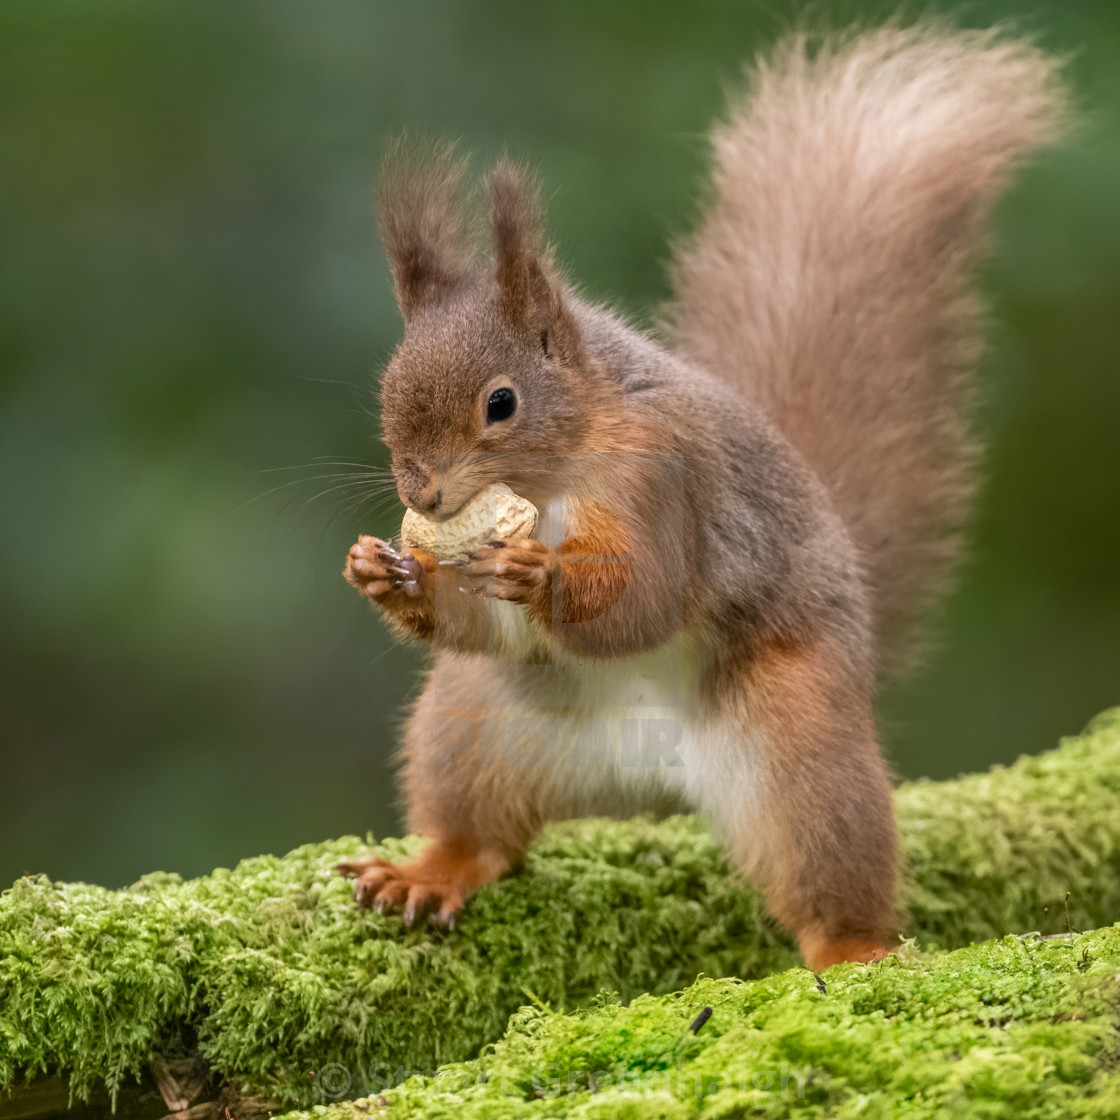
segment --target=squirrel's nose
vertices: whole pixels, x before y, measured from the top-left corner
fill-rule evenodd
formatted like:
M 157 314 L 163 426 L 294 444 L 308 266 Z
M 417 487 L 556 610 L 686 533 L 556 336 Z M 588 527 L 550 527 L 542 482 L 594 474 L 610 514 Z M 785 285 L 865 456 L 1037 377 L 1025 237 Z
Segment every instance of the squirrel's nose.
M 403 502 L 420 513 L 427 514 L 434 514 L 438 512 L 443 504 L 443 496 L 442 491 L 432 479 L 426 478 L 422 480 L 416 480 L 408 488 L 407 493 L 401 493 Z
M 410 457 L 394 461 L 394 471 L 396 478 L 398 493 L 402 503 L 419 513 L 430 515 L 437 513 L 443 503 L 442 489 L 437 479 L 437 474 L 429 463 L 417 457 Z

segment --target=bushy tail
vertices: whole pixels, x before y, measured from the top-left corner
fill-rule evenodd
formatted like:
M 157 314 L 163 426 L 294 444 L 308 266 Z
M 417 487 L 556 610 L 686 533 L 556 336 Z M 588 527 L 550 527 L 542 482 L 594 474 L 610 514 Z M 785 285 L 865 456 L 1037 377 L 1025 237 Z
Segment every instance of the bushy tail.
M 996 34 L 892 27 L 811 48 L 803 36 L 789 40 L 754 70 L 746 98 L 732 104 L 729 122 L 715 132 L 714 197 L 698 232 L 678 255 L 673 270 L 675 301 L 667 310 L 665 328 L 679 351 L 725 377 L 766 410 L 826 483 L 862 554 L 872 584 L 881 659 L 896 662 L 914 616 L 930 603 L 951 569 L 971 480 L 973 455 L 967 432 L 970 372 L 979 353 L 978 310 L 968 273 L 985 246 L 984 224 L 996 195 L 1022 157 L 1060 132 L 1065 103 L 1055 61 L 1031 46 Z

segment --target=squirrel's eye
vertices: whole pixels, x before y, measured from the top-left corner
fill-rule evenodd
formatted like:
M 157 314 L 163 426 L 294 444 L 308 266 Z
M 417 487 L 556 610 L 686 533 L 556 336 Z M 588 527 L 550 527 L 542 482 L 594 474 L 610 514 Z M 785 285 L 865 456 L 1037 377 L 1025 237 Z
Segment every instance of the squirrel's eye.
M 487 407 L 487 424 L 506 420 L 514 413 L 516 406 L 516 397 L 512 389 L 503 387 L 494 391 L 489 397 Z

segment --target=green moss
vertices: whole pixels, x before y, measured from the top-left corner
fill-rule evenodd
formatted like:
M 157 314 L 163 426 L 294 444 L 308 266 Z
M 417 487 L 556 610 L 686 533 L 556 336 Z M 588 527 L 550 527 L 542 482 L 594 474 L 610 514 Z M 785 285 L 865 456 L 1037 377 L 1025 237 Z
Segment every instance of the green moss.
M 0 897 L 0 1089 L 43 1074 L 65 1074 L 81 1099 L 100 1083 L 113 1092 L 144 1071 L 153 1055 L 198 1048 L 226 1084 L 273 1103 L 307 1106 L 345 1075 L 350 1094 L 471 1056 L 503 1034 L 509 1015 L 528 1002 L 575 1009 L 606 987 L 623 999 L 680 989 L 700 973 L 753 979 L 794 965 L 793 949 L 764 916 L 758 898 L 731 880 L 719 846 L 697 819 L 675 818 L 661 823 L 587 821 L 550 828 L 534 847 L 526 871 L 479 893 L 455 933 L 403 929 L 399 919 L 354 909 L 349 885 L 330 872 L 333 863 L 364 848 L 356 837 L 302 848 L 283 858 L 259 857 L 193 882 L 155 874 L 123 892 L 26 878 Z M 924 946 L 952 947 L 1013 932 L 1065 930 L 1064 898 L 1070 890 L 1072 922 L 1082 928 L 1108 924 L 1120 914 L 1120 710 L 1049 755 L 955 782 L 908 784 L 898 791 L 897 804 L 908 860 L 909 931 Z M 386 841 L 383 852 L 396 856 L 416 842 Z
M 875 967 L 837 966 L 820 979 L 800 968 L 755 982 L 704 979 L 671 996 L 642 996 L 626 1005 L 607 995 L 585 1010 L 567 1015 L 529 1007 L 514 1016 L 504 1037 L 474 1061 L 444 1067 L 435 1077 L 417 1077 L 384 1093 L 388 1117 L 445 1120 L 536 1118 L 709 1118 L 751 1115 L 809 1117 L 934 1118 L 949 1116 L 1025 1119 L 1120 1115 L 1120 1076 L 1116 1067 L 1120 926 L 1057 941 L 1011 936 L 951 953 L 925 954 L 908 951 Z M 342 1105 L 319 1113 L 328 1120 L 348 1120 L 375 1111 L 366 1106 Z M 696 1034 L 689 1027 L 704 1006 L 713 1014 Z
M 950 782 L 905 783 L 896 793 L 896 805 L 909 872 L 904 896 L 909 914 L 908 932 L 926 946 L 956 947 L 1012 931 L 1037 928 L 1049 933 L 1067 929 L 1063 903 L 1068 890 L 1073 924 L 1086 928 L 1110 924 L 1120 916 L 1120 709 L 1113 709 L 1096 718 L 1078 739 L 1065 739 L 1059 750 L 1021 759 L 1012 766 Z

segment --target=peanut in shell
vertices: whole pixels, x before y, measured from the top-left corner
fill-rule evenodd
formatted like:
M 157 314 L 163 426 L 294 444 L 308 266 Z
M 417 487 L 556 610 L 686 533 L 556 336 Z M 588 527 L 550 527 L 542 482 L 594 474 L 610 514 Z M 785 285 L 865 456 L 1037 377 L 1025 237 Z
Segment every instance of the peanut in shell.
M 438 521 L 410 509 L 406 511 L 402 524 L 401 534 L 404 544 L 427 551 L 440 560 L 463 560 L 488 541 L 531 536 L 536 527 L 538 516 L 536 507 L 503 484 L 492 484 L 477 493 L 449 519 Z

